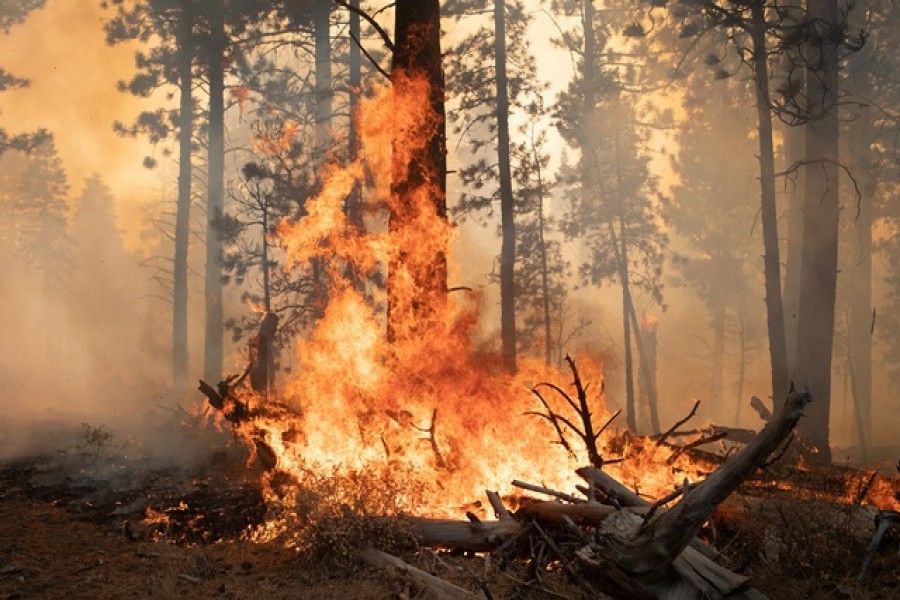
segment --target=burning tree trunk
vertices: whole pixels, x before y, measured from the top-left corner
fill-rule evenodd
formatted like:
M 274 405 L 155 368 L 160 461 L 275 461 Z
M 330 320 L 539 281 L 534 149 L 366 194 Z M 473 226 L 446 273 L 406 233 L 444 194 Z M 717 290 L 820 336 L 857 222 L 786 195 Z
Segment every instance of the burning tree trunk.
M 422 94 L 427 98 L 425 109 L 419 111 L 407 126 L 395 131 L 389 225 L 390 232 L 398 247 L 390 258 L 388 278 L 388 339 L 393 340 L 410 337 L 437 317 L 446 301 L 447 286 L 446 243 L 443 239 L 430 240 L 420 226 L 435 215 L 442 221 L 446 221 L 446 162 L 444 96 L 444 83 L 440 44 L 440 10 L 438 0 L 399 0 L 395 6 L 395 40 L 391 78 L 396 102 L 422 102 Z M 426 253 L 422 251 L 421 243 L 433 244 Z

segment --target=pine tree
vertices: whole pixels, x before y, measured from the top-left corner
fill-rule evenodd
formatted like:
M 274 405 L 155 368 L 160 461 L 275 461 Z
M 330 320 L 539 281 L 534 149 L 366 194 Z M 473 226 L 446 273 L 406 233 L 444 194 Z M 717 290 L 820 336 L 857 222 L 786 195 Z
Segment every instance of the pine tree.
M 24 22 L 32 11 L 42 8 L 47 0 L 18 0 L 13 2 L 7 1 L 0 3 L 0 32 L 7 35 L 11 28 Z M 41 129 L 33 133 L 12 135 L 4 129 L 0 128 L 0 155 L 8 150 L 20 150 L 27 151 L 49 141 L 49 133 L 45 130 Z M 30 85 L 28 81 L 11 74 L 0 67 L 0 92 L 24 88 Z
M 513 171 L 524 165 L 513 165 L 512 154 L 514 143 L 511 138 L 510 122 L 514 112 L 536 102 L 541 88 L 537 80 L 534 60 L 527 43 L 527 31 L 530 19 L 522 2 L 495 0 L 491 14 L 491 20 L 458 44 L 451 54 L 448 66 L 449 88 L 460 106 L 451 116 L 454 123 L 454 132 L 468 137 L 473 154 L 485 156 L 462 169 L 460 176 L 465 191 L 456 212 L 462 214 L 480 210 L 491 213 L 499 203 L 501 244 L 499 281 L 500 285 L 502 355 L 504 366 L 510 371 L 516 371 L 517 342 L 516 307 L 520 302 L 516 281 L 517 250 L 516 213 L 521 211 L 522 196 L 514 188 Z M 484 2 L 458 1 L 449 4 L 445 11 L 459 20 L 484 13 Z M 522 153 L 524 161 L 531 161 L 530 153 Z

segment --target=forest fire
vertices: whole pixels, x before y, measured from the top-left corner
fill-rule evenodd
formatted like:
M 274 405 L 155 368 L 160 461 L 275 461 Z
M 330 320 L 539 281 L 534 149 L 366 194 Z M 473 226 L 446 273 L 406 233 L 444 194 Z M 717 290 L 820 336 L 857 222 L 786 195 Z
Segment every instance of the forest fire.
M 296 372 L 286 383 L 282 405 L 245 387 L 227 390 L 240 408 L 228 417 L 263 466 L 269 514 L 248 535 L 255 542 L 281 541 L 301 549 L 311 542 L 295 520 L 310 510 L 308 493 L 327 494 L 327 502 L 350 508 L 360 487 L 384 485 L 378 519 L 393 515 L 422 519 L 413 526 L 422 544 L 483 551 L 522 534 L 526 520 L 599 526 L 620 505 L 649 516 L 683 495 L 683 503 L 700 502 L 707 516 L 669 523 L 662 518 L 655 524 L 660 536 L 681 536 L 706 522 L 715 509 L 726 522 L 738 522 L 756 510 L 765 515 L 766 501 L 724 501 L 732 490 L 783 443 L 809 397 L 795 396 L 788 402 L 793 421 L 780 417 L 739 453 L 755 456 L 749 464 L 736 457 L 722 465 L 722 453 L 697 453 L 694 448 L 723 443 L 729 434 L 712 426 L 691 431 L 677 431 L 696 411 L 656 438 L 639 438 L 612 427 L 616 416 L 606 407 L 600 363 L 583 356 L 581 374 L 570 359 L 571 376 L 536 362 L 523 361 L 516 375 L 504 373 L 499 360 L 475 349 L 471 337 L 479 306 L 476 298 L 421 287 L 435 278 L 426 270 L 445 254 L 452 231 L 433 205 L 434 189 L 424 185 L 403 199 L 390 181 L 398 176 L 391 153 L 414 153 L 408 146 L 420 144 L 423 124 L 433 121 L 425 111 L 428 85 L 413 83 L 404 87 L 380 89 L 361 105 L 360 122 L 365 124 L 361 159 L 345 167 L 331 166 L 325 173 L 321 192 L 309 203 L 308 216 L 278 228 L 292 268 L 302 268 L 313 260 L 328 266 L 328 303 L 310 338 L 297 341 Z M 820 505 L 819 512 L 864 532 L 876 512 L 844 513 L 866 501 L 890 515 L 898 504 L 894 483 L 883 478 L 861 482 L 849 475 L 832 489 L 805 488 L 795 472 L 796 481 L 748 484 L 764 496 L 774 493 Z M 369 208 L 374 214 L 386 200 L 389 213 L 406 209 L 403 222 L 416 224 L 376 233 L 362 232 L 349 224 L 342 203 L 351 190 L 369 180 L 374 190 Z M 391 301 L 388 292 L 358 284 L 384 265 L 396 265 L 401 275 L 393 291 L 400 309 L 384 309 Z M 713 585 L 717 593 L 742 587 L 745 580 L 706 561 L 691 548 L 684 557 L 693 569 L 712 569 L 731 583 Z M 650 584 L 634 573 L 622 588 L 630 594 Z M 541 502 L 528 494 L 549 494 L 566 502 Z M 363 559 L 378 564 L 396 559 L 362 553 Z M 671 559 L 682 551 L 680 543 L 660 551 Z M 627 564 L 627 558 L 612 550 L 612 564 Z M 486 488 L 500 490 L 504 495 L 488 492 L 489 504 L 479 501 Z M 605 578 L 610 568 L 585 560 Z M 393 339 L 389 339 L 384 318 L 393 319 Z M 451 520 L 465 515 L 474 527 Z M 701 501 L 688 492 L 699 484 Z M 519 518 L 510 517 L 506 507 L 516 508 Z M 357 499 L 364 513 L 374 508 Z M 608 503 L 594 500 L 594 494 L 604 494 Z
M 537 362 L 524 362 L 516 375 L 505 374 L 498 361 L 474 348 L 472 330 L 479 309 L 477 298 L 427 288 L 423 282 L 434 282 L 433 268 L 448 247 L 453 230 L 435 210 L 434 195 L 440 193 L 428 182 L 400 193 L 390 184 L 406 174 L 397 171 L 398 158 L 421 152 L 425 130 L 436 126 L 435 116 L 429 112 L 427 81 L 409 78 L 402 85 L 378 89 L 360 108 L 362 156 L 348 166 L 331 165 L 324 173 L 321 193 L 308 202 L 308 216 L 281 225 L 278 235 L 288 254 L 288 268 L 303 268 L 316 259 L 326 266 L 329 283 L 328 304 L 308 339 L 297 341 L 295 374 L 285 383 L 284 401 L 292 410 L 270 410 L 263 398 L 242 387 L 232 392 L 246 405 L 255 407 L 253 419 L 241 420 L 238 428 L 252 446 L 275 456 L 265 459 L 273 470 L 303 479 L 307 471 L 393 473 L 409 483 L 407 497 L 399 490 L 397 504 L 415 515 L 458 516 L 481 497 L 486 486 L 510 491 L 509 482 L 524 477 L 554 488 L 572 490 L 579 480 L 574 471 L 585 459 L 582 448 L 563 448 L 552 426 L 538 416 L 541 406 L 531 389 L 547 381 L 562 390 L 570 387 L 569 377 Z M 609 464 L 610 471 L 652 497 L 664 495 L 686 478 L 696 479 L 712 465 L 696 464 L 686 456 L 667 462 L 668 454 L 651 445 L 634 453 L 620 446 L 630 458 Z M 361 232 L 348 223 L 343 201 L 355 186 L 367 183 L 372 184 L 368 210 L 375 214 L 386 201 L 391 216 L 403 211 L 402 225 L 379 233 Z M 364 279 L 388 263 L 396 266 L 390 314 L 394 339 L 389 341 L 384 324 L 388 294 L 370 285 L 364 292 L 348 273 Z M 609 420 L 599 365 L 586 359 L 581 363 L 589 381 L 594 427 Z M 566 412 L 565 398 L 548 387 L 546 408 Z M 601 432 L 596 445 L 603 450 L 616 437 L 612 426 Z
M 102 159 L 71 161 L 68 147 L 92 148 L 80 116 L 60 130 L 46 113 L 31 127 L 5 102 L 0 132 L 0 248 L 13 257 L 2 291 L 15 318 L 0 333 L 0 371 L 10 379 L 12 424 L 0 424 L 0 597 L 345 598 L 739 600 L 894 597 L 900 589 L 900 470 L 887 385 L 900 380 L 898 249 L 896 211 L 887 206 L 898 175 L 887 132 L 897 129 L 897 91 L 890 84 L 896 15 L 877 2 L 862 12 L 811 2 L 785 8 L 765 0 L 735 3 L 500 0 L 492 4 L 430 0 L 304 2 L 134 1 L 96 3 L 90 32 L 111 51 L 135 53 L 131 69 L 98 72 L 135 100 L 121 105 L 134 115 L 102 114 L 145 155 L 124 171 L 100 165 L 76 198 L 67 180 Z M 70 51 L 71 13 L 47 0 L 30 0 L 0 11 L 10 67 L 42 88 L 67 89 L 55 63 L 22 70 L 39 49 L 15 40 L 11 28 Z M 156 172 L 158 194 L 127 174 L 138 163 Z M 29 87 L 26 79 L 8 75 L 7 99 Z
M 694 534 L 718 509 L 721 518 L 734 523 L 763 508 L 749 501 L 725 502 L 729 494 L 781 447 L 780 454 L 810 395 L 793 394 L 778 417 L 730 461 L 690 450 L 726 439 L 728 434 L 711 427 L 688 432 L 677 431 L 697 410 L 654 439 L 634 437 L 610 427 L 616 417 L 606 406 L 600 362 L 581 359 L 584 378 L 570 358 L 571 377 L 535 361 L 521 361 L 518 373 L 508 374 L 497 359 L 475 348 L 472 333 L 479 308 L 475 295 L 447 293 L 443 266 L 453 232 L 433 199 L 442 192 L 427 176 L 408 186 L 408 157 L 420 154 L 437 118 L 429 112 L 427 81 L 403 77 L 400 85 L 379 89 L 360 106 L 361 154 L 353 163 L 324 170 L 321 191 L 307 203 L 306 217 L 281 224 L 277 235 L 287 254 L 287 269 L 302 269 L 313 263 L 326 266 L 327 302 L 309 338 L 296 341 L 296 370 L 286 382 L 282 403 L 251 386 L 220 387 L 223 398 L 211 396 L 262 464 L 269 513 L 248 535 L 254 542 L 280 541 L 302 549 L 311 542 L 295 519 L 308 519 L 310 491 L 349 511 L 358 487 L 385 485 L 379 505 L 364 500 L 355 510 L 378 510 L 377 518 L 408 517 L 420 543 L 459 550 L 492 550 L 525 534 L 527 521 L 595 527 L 641 511 L 645 516 L 637 535 L 623 533 L 622 546 L 586 546 L 580 558 L 585 567 L 618 593 L 665 597 L 668 592 L 648 592 L 688 585 L 696 594 L 723 597 L 746 587 L 747 580 L 709 561 Z M 779 492 L 824 505 L 818 512 L 843 520 L 841 504 L 857 508 L 865 498 L 880 505 L 886 523 L 898 501 L 893 483 L 873 477 L 861 487 L 847 478 L 839 490 L 809 492 L 791 482 Z M 385 209 L 393 221 L 383 232 L 365 232 L 349 222 L 343 203 L 352 190 L 370 184 L 367 208 L 371 215 Z M 679 555 L 688 567 L 674 567 L 671 581 L 662 583 L 631 566 L 628 545 L 643 553 L 658 544 L 660 565 L 670 565 Z M 352 548 L 346 551 L 373 565 L 409 566 L 398 558 L 369 548 Z M 393 271 L 386 290 L 362 283 L 386 266 Z M 858 531 L 866 531 L 872 511 L 846 517 Z M 566 502 L 543 502 L 522 491 L 548 494 Z M 692 570 L 707 572 L 714 582 L 692 580 Z M 500 489 L 506 496 L 487 491 L 488 505 L 479 500 L 485 488 Z M 682 444 L 673 446 L 667 437 L 682 436 Z M 658 509 L 670 513 L 651 522 Z M 424 587 L 450 584 L 425 580 Z M 466 515 L 471 523 L 452 521 Z M 640 535 L 649 526 L 649 539 Z

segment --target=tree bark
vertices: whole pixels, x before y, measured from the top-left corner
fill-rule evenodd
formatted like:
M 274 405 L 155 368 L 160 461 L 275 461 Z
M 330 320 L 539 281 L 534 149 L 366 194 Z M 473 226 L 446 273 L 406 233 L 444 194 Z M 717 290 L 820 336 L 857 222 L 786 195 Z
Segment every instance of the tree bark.
M 807 94 L 810 104 L 810 118 L 806 127 L 806 156 L 807 166 L 804 205 L 803 260 L 801 278 L 798 323 L 797 374 L 798 382 L 810 388 L 817 397 L 802 425 L 801 430 L 817 450 L 823 462 L 831 462 L 830 440 L 831 369 L 835 315 L 835 303 L 837 272 L 839 208 L 838 197 L 838 139 L 839 133 L 837 115 L 838 71 L 838 46 L 831 42 L 838 31 L 838 8 L 835 0 L 810 0 L 808 7 L 809 16 L 824 41 L 820 46 L 809 45 L 807 51 L 812 64 L 807 76 Z
M 498 163 L 501 212 L 501 230 L 502 236 L 500 268 L 501 322 L 502 356 L 504 365 L 509 372 L 516 372 L 516 328 L 514 275 L 516 252 L 516 231 L 510 158 L 509 107 L 510 102 L 508 84 L 506 58 L 505 5 L 504 0 L 494 0 L 494 37 L 495 69 L 497 92 L 497 102 L 496 106 Z
M 223 352 L 223 319 L 222 244 L 220 227 L 224 211 L 224 70 L 225 52 L 227 43 L 224 20 L 224 6 L 220 0 L 208 13 L 211 36 L 208 51 L 209 104 L 208 127 L 208 185 L 205 290 L 206 321 L 205 328 L 204 378 L 210 381 L 222 380 Z
M 174 389 L 180 391 L 187 390 L 189 375 L 188 334 L 187 320 L 188 298 L 188 251 L 189 247 L 192 171 L 193 99 L 192 95 L 193 81 L 192 63 L 193 53 L 193 18 L 185 7 L 180 15 L 177 44 L 178 51 L 177 65 L 180 90 L 179 123 L 179 169 L 174 244 L 173 277 L 172 368 Z

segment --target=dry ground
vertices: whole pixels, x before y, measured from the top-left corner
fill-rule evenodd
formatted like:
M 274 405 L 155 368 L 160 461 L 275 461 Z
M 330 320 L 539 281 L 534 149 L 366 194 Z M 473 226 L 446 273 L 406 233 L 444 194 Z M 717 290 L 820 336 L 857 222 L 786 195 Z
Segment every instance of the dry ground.
M 154 498 L 152 504 L 162 503 L 161 488 L 192 495 L 192 501 L 213 511 L 218 502 L 233 512 L 255 512 L 256 499 L 218 467 L 221 476 L 200 481 L 188 472 L 147 479 L 143 487 L 122 486 L 117 495 L 78 485 L 78 478 L 70 478 L 42 487 L 35 482 L 47 481 L 48 473 L 35 468 L 37 460 L 0 465 L 0 600 L 25 599 L 97 600 L 143 598 L 316 599 L 400 599 L 429 598 L 401 577 L 345 561 L 338 563 L 328 558 L 328 548 L 318 548 L 325 560 L 311 561 L 278 543 L 259 544 L 239 539 L 232 519 L 215 521 L 217 542 L 171 543 L 180 534 L 173 530 L 170 539 L 151 541 L 133 533 L 116 507 Z M 877 556 L 870 584 L 858 585 L 854 579 L 866 542 L 850 540 L 842 529 L 825 529 L 808 506 L 790 502 L 775 522 L 762 524 L 752 519 L 723 524 L 718 532 L 723 564 L 753 577 L 754 585 L 774 600 L 812 599 L 881 600 L 900 599 L 900 549 L 896 540 Z M 490 558 L 440 555 L 425 550 L 418 556 L 408 552 L 404 558 L 468 589 L 478 588 L 478 579 L 486 583 L 494 599 L 596 598 L 553 568 L 537 572 L 523 561 L 500 569 Z M 359 542 L 380 545 L 378 538 Z M 248 515 L 230 515 L 248 520 Z

